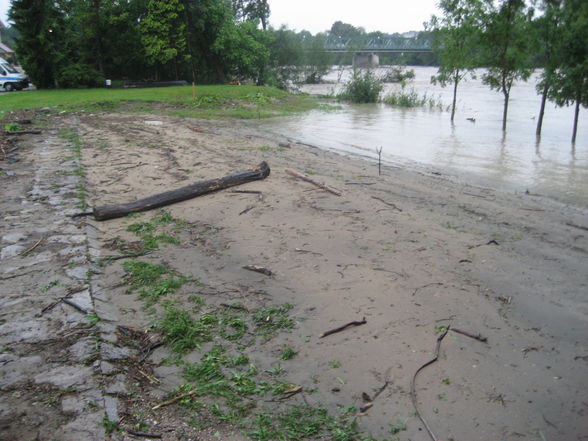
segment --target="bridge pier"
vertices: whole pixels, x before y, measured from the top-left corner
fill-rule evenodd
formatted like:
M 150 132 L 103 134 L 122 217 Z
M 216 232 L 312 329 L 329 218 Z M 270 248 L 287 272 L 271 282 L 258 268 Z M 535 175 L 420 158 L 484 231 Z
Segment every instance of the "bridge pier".
M 375 68 L 379 66 L 379 56 L 374 53 L 369 54 L 367 53 L 358 53 L 360 52 L 354 54 L 353 59 L 353 68 Z

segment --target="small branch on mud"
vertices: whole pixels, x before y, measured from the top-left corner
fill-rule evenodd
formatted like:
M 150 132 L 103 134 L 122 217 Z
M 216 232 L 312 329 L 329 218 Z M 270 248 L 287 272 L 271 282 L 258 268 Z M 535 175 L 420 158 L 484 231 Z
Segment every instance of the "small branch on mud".
M 20 253 L 19 256 L 25 256 L 30 253 L 40 245 L 46 238 L 45 236 L 40 239 L 32 246 L 26 250 Z
M 80 217 L 82 217 L 89 216 L 95 214 L 91 211 L 89 212 L 83 212 L 74 214 L 70 216 L 73 219 Z
M 0 277 L 0 281 L 2 281 L 17 278 L 33 273 L 43 271 L 41 270 L 33 270 L 22 273 L 4 277 Z
M 162 382 L 157 378 L 145 372 L 140 369 L 138 369 L 138 372 L 143 376 L 148 379 L 151 384 L 158 384 Z
M 419 409 L 417 401 L 416 390 L 416 379 L 419 373 L 428 366 L 433 364 L 438 360 L 441 344 L 442 341 L 445 337 L 451 328 L 449 325 L 442 334 L 437 337 L 436 347 L 435 348 L 434 357 L 430 360 L 423 364 L 417 369 L 412 378 L 411 383 L 410 393 L 415 411 L 417 415 L 423 424 L 429 435 L 433 441 L 438 441 L 438 440 L 430 428 L 427 422 L 422 415 Z
M 255 205 L 250 205 L 252 206 L 249 206 L 239 213 L 239 217 L 240 216 L 247 213 L 248 212 L 255 208 Z
M 133 258 L 142 257 L 150 254 L 154 251 L 151 250 L 137 253 L 132 253 L 120 255 L 113 255 L 101 257 L 99 260 L 102 262 L 107 261 L 115 261 L 128 258 Z
M 480 333 L 476 334 L 471 333 L 467 331 L 456 328 L 452 328 L 450 329 L 454 332 L 468 337 L 484 343 L 487 343 L 488 341 L 487 337 L 482 336 Z
M 373 397 L 371 397 L 367 394 L 364 391 L 363 396 L 363 398 L 366 403 L 358 409 L 360 413 L 364 413 L 372 407 L 373 407 L 375 401 L 382 392 L 387 388 L 389 384 L 389 380 L 386 380 L 383 386 L 380 387 Z
M 376 151 L 378 155 L 378 174 L 380 177 L 381 173 L 381 156 L 383 147 L 382 146 L 378 149 L 376 149 Z
M 484 244 L 473 245 L 469 245 L 468 248 L 469 249 L 477 248 L 482 246 L 489 245 L 494 245 L 499 246 L 499 243 L 494 239 L 491 240 Z
M 440 282 L 434 282 L 418 287 L 414 288 L 412 295 L 413 296 L 415 296 L 419 290 L 423 289 L 430 286 L 444 286 L 444 283 Z
M 328 336 L 342 331 L 348 328 L 348 327 L 357 326 L 363 325 L 367 323 L 365 317 L 360 321 L 353 321 L 333 329 L 323 332 L 319 337 L 319 338 L 323 338 Z
M 242 268 L 252 271 L 256 272 L 261 273 L 267 276 L 271 276 L 274 274 L 273 271 L 267 268 L 257 265 L 246 265 Z
M 386 201 L 383 199 L 376 196 L 372 196 L 372 198 L 381 202 L 388 206 L 389 206 L 400 212 L 404 211 L 403 210 L 394 204 Z
M 199 133 L 204 133 L 202 134 L 210 133 L 203 129 L 191 125 L 187 125 L 188 129 L 189 129 L 193 131 Z
M 566 222 L 566 225 L 572 227 L 586 231 L 588 231 L 588 227 L 580 225 L 575 224 L 570 222 Z
M 172 404 L 180 400 L 191 396 L 195 394 L 196 394 L 197 390 L 193 390 L 186 393 L 177 396 L 173 398 L 160 403 L 151 408 L 153 409 L 151 410 L 156 410 L 162 407 L 164 407 Z
M 40 134 L 43 132 L 40 130 L 25 130 L 23 131 L 5 131 L 2 133 L 6 136 L 17 136 L 29 134 Z
M 250 312 L 250 310 L 244 306 L 240 305 L 234 305 L 223 303 L 221 303 L 220 306 L 230 309 L 239 310 L 247 312 Z
M 341 196 L 342 192 L 339 190 L 329 186 L 324 183 L 319 182 L 307 175 L 291 169 L 286 169 L 285 172 L 290 175 L 310 183 L 337 196 Z
M 154 434 L 138 432 L 128 429 L 126 429 L 126 432 L 132 436 L 150 438 L 161 439 L 163 435 L 159 434 Z

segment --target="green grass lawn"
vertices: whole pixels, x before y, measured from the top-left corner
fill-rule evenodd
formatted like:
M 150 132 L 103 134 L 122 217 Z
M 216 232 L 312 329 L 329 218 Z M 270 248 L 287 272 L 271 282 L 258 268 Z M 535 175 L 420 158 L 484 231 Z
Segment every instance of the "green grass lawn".
M 296 113 L 310 110 L 318 106 L 317 101 L 309 96 L 292 94 L 273 87 L 214 85 L 196 86 L 194 98 L 192 86 L 157 88 L 129 89 L 78 89 L 29 91 L 6 93 L 0 95 L 0 112 L 23 109 L 34 109 L 48 107 L 66 111 L 108 109 L 115 110 L 122 105 L 129 104 L 141 111 L 149 112 L 155 109 L 159 112 L 204 118 L 258 118 Z

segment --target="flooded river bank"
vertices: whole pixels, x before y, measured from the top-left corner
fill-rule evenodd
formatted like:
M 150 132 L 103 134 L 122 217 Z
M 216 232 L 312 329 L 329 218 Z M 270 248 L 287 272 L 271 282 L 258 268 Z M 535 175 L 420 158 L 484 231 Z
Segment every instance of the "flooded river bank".
M 585 109 L 581 109 L 577 141 L 574 146 L 571 142 L 573 107 L 559 108 L 548 102 L 543 128 L 543 136 L 538 140 L 535 135 L 536 120 L 540 105 L 540 99 L 535 90 L 536 74 L 527 82 L 519 82 L 512 88 L 507 131 L 503 133 L 501 129 L 503 99 L 502 94 L 491 90 L 481 82 L 481 71 L 476 78 L 463 83 L 458 90 L 458 104 L 454 126 L 450 122 L 450 111 L 395 108 L 384 104 L 354 105 L 342 104 L 340 110 L 325 112 L 319 111 L 300 117 L 279 118 L 262 124 L 264 129 L 316 146 L 369 157 L 377 159 L 376 149 L 383 147 L 383 159 L 393 163 L 439 171 L 473 183 L 511 190 L 545 194 L 567 202 L 588 205 L 588 119 Z M 436 67 L 412 67 L 417 77 L 406 86 L 438 100 L 447 108 L 451 102 L 451 87 L 444 88 L 430 84 L 430 77 L 436 73 Z M 345 81 L 350 72 L 333 70 L 326 78 L 329 84 L 305 86 L 304 92 L 315 94 L 336 93 L 340 88 L 339 78 Z M 384 93 L 401 88 L 399 84 L 387 84 Z

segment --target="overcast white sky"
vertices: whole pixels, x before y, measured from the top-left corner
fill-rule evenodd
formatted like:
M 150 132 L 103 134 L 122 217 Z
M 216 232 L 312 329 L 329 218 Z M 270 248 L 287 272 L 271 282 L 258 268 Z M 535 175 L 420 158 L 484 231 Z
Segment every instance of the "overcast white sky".
M 436 7 L 437 0 L 269 0 L 271 12 L 270 23 L 277 28 L 284 23 L 291 29 L 299 31 L 305 29 L 314 34 L 329 29 L 334 22 L 339 20 L 357 27 L 363 27 L 368 31 L 380 31 L 390 33 L 423 29 L 423 22 L 428 21 L 432 14 L 438 13 Z M 5 22 L 11 0 L 0 0 L 0 19 Z
M 439 14 L 436 5 L 438 0 L 269 0 L 271 12 L 270 23 L 276 28 L 285 23 L 291 29 L 299 31 L 305 29 L 314 34 L 330 29 L 335 20 L 351 24 L 356 27 L 363 27 L 367 31 L 380 31 L 388 33 L 423 30 L 423 22 L 428 21 L 433 14 Z

